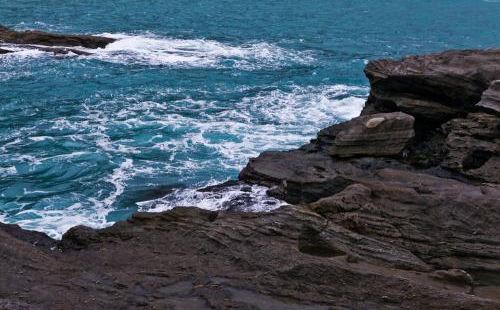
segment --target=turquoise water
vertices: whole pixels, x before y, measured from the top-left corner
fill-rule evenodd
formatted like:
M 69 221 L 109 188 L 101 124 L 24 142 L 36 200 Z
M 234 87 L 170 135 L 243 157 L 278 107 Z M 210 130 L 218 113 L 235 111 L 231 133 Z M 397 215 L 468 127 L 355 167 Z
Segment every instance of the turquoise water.
M 0 57 L 0 220 L 20 224 L 26 228 L 44 231 L 57 238 L 71 226 L 82 224 L 99 227 L 127 217 L 136 210 L 164 210 L 176 205 L 194 204 L 207 208 L 222 208 L 226 200 L 239 191 L 207 196 L 192 189 L 236 177 L 249 158 L 267 149 L 289 149 L 305 143 L 322 127 L 356 116 L 361 109 L 368 90 L 362 70 L 367 60 L 459 48 L 483 48 L 500 46 L 500 2 L 483 0 L 357 0 L 153 1 L 136 0 L 96 1 L 46 1 L 0 0 L 0 23 L 19 30 L 36 29 L 58 32 L 96 34 L 120 39 L 91 56 L 57 57 L 46 53 L 20 49 L 15 53 Z M 264 189 L 254 187 L 255 196 L 263 198 L 252 205 L 253 210 L 271 208 L 278 203 L 264 197 Z

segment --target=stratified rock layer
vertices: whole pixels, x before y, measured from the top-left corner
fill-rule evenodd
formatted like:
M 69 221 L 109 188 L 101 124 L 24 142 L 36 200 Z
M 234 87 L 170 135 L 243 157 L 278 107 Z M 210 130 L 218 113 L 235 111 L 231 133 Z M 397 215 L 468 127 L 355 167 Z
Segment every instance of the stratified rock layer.
M 473 110 L 475 104 L 479 102 L 484 91 L 489 87 L 491 82 L 498 79 L 500 75 L 500 49 L 480 51 L 476 50 L 454 51 L 428 55 L 407 57 L 400 61 L 392 60 L 380 60 L 371 62 L 366 66 L 365 72 L 370 81 L 371 87 L 370 97 L 363 114 L 371 114 L 376 111 L 383 112 L 401 111 L 414 116 L 419 120 L 440 124 L 456 116 L 461 116 Z
M 240 174 L 240 181 L 270 187 L 269 194 L 293 204 L 268 213 L 215 212 L 191 208 L 178 208 L 162 213 L 137 213 L 131 219 L 101 230 L 81 226 L 72 228 L 57 242 L 39 233 L 26 232 L 15 226 L 0 224 L 0 309 L 397 309 L 500 309 L 500 162 L 499 157 L 500 119 L 494 108 L 478 106 L 495 98 L 491 84 L 500 78 L 500 51 L 455 51 L 432 55 L 409 57 L 401 61 L 387 60 L 371 62 L 366 71 L 372 85 L 371 95 L 361 117 L 323 129 L 315 140 L 299 149 L 283 152 L 265 152 L 250 161 Z M 224 184 L 203 191 L 221 191 Z
M 342 157 L 365 156 L 388 156 L 397 155 L 401 153 L 408 143 L 415 135 L 413 127 L 414 123 L 414 118 L 407 114 L 398 112 L 392 113 L 382 113 L 358 117 L 351 120 L 346 124 L 345 129 L 341 129 L 336 135 L 332 146 L 329 151 L 331 155 Z

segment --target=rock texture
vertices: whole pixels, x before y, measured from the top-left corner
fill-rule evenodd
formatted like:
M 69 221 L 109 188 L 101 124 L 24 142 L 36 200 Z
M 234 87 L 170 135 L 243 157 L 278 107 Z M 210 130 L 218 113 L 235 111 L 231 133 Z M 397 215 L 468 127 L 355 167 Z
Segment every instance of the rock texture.
M 481 100 L 476 106 L 478 107 L 494 113 L 500 114 L 500 80 L 496 80 L 492 82 L 487 90 L 483 92 Z
M 85 35 L 74 35 L 56 34 L 39 31 L 15 31 L 0 25 L 0 43 L 14 44 L 21 47 L 40 50 L 54 53 L 55 54 L 66 54 L 73 53 L 79 55 L 89 55 L 89 53 L 75 48 L 76 47 L 81 47 L 93 49 L 99 48 L 103 48 L 107 45 L 115 41 L 115 39 L 104 37 Z M 0 49 L 0 54 L 8 53 L 13 51 Z
M 331 155 L 342 157 L 351 157 L 360 155 L 371 156 L 386 156 L 399 155 L 414 136 L 414 117 L 400 112 L 382 113 L 358 117 L 351 120 L 345 128 L 340 130 L 335 136 L 335 139 L 330 150 Z
M 366 67 L 365 72 L 370 81 L 371 87 L 371 93 L 363 114 L 371 114 L 375 111 L 383 112 L 401 111 L 414 116 L 419 120 L 429 123 L 440 124 L 452 118 L 464 115 L 473 110 L 475 104 L 479 102 L 484 91 L 489 87 L 491 82 L 497 79 L 500 75 L 500 49 L 479 51 L 475 50 L 453 51 L 429 55 L 407 57 L 400 61 L 392 60 L 371 61 Z
M 40 234 L 22 230 L 16 226 L 0 224 L 0 309 L 362 309 L 500 309 L 500 119 L 494 108 L 486 108 L 495 97 L 492 87 L 500 77 L 498 50 L 485 51 L 455 51 L 432 55 L 411 57 L 399 61 L 385 60 L 368 63 L 366 71 L 372 85 L 371 95 L 361 117 L 323 129 L 315 140 L 299 149 L 283 152 L 265 152 L 250 161 L 240 174 L 240 180 L 202 189 L 215 192 L 242 182 L 270 186 L 269 194 L 293 204 L 268 213 L 249 213 L 235 212 L 246 200 L 240 200 L 226 211 L 216 212 L 184 207 L 161 213 L 137 213 L 130 219 L 101 230 L 78 226 L 68 231 L 59 242 Z

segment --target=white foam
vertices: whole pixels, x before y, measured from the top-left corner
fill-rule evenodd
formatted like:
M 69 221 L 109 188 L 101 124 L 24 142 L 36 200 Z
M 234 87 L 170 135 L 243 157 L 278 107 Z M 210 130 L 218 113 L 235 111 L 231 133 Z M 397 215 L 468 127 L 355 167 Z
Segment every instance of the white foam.
M 0 176 L 10 176 L 16 173 L 16 164 L 28 165 L 32 168 L 49 160 L 55 162 L 68 161 L 94 152 L 113 161 L 120 157 L 119 165 L 97 181 L 106 188 L 91 197 L 81 196 L 66 199 L 71 206 L 62 210 L 53 210 L 45 206 L 43 210 L 29 210 L 7 216 L 1 215 L 4 221 L 14 219 L 25 228 L 43 231 L 58 239 L 70 227 L 81 224 L 100 229 L 113 223 L 107 222 L 107 215 L 114 210 L 117 200 L 127 189 L 128 182 L 138 176 L 144 178 L 162 175 L 175 176 L 178 182 L 205 186 L 205 182 L 196 184 L 196 177 L 200 171 L 213 171 L 217 173 L 230 169 L 236 173 L 248 162 L 248 158 L 256 156 L 264 150 L 277 149 L 283 150 L 297 147 L 315 136 L 318 130 L 338 121 L 357 116 L 362 108 L 368 89 L 344 85 L 323 85 L 306 87 L 297 86 L 286 89 L 265 90 L 255 93 L 244 87 L 226 90 L 231 93 L 239 91 L 250 94 L 237 101 L 228 103 L 186 97 L 171 101 L 172 93 L 176 98 L 193 90 L 140 88 L 135 95 L 107 94 L 101 98 L 99 94 L 85 101 L 80 114 L 76 117 L 41 120 L 33 127 L 19 128 L 0 149 L 9 156 Z M 234 187 L 218 193 L 197 192 L 194 188 L 179 190 L 160 199 L 140 203 L 141 210 L 154 211 L 163 211 L 179 205 L 192 205 L 212 210 L 223 210 L 229 202 L 246 193 L 241 187 Z M 50 134 L 56 144 L 66 141 L 80 141 L 88 149 L 38 158 L 28 154 L 21 154 L 18 149 L 28 141 L 32 143 L 46 140 Z M 253 186 L 251 198 L 246 203 L 247 211 L 268 211 L 282 204 L 265 195 L 266 188 Z M 131 160 L 138 153 L 150 152 L 153 150 L 159 154 L 159 158 Z M 37 126 L 51 129 L 54 133 L 37 134 Z M 34 187 L 30 189 L 32 195 L 40 194 L 47 189 Z M 130 135 L 143 135 L 147 138 L 137 143 Z M 44 199 L 44 205 L 51 206 L 50 198 Z M 118 128 L 124 128 L 117 137 L 114 133 Z M 53 199 L 61 199 L 56 192 Z
M 238 211 L 256 212 L 267 212 L 287 204 L 280 200 L 267 196 L 266 192 L 268 188 L 255 185 L 251 186 L 243 185 L 234 185 L 219 191 L 211 192 L 198 191 L 197 189 L 180 189 L 159 199 L 148 201 L 138 203 L 140 207 L 140 211 L 159 212 L 169 210 L 177 206 L 195 206 L 206 210 L 219 211 L 226 210 L 231 203 L 235 200 L 242 197 L 246 197 L 244 205 L 244 209 L 238 209 Z
M 114 185 L 115 191 L 113 192 L 105 199 L 101 202 L 105 205 L 104 206 L 108 207 L 112 206 L 116 199 L 118 197 L 124 192 L 125 186 L 125 181 L 130 177 L 132 173 L 130 172 L 133 167 L 133 159 L 127 159 L 123 162 L 122 162 L 118 168 L 114 169 L 112 174 L 108 177 L 106 181 Z
M 99 208 L 93 208 L 83 207 L 80 203 L 76 203 L 71 206 L 63 210 L 28 210 L 20 212 L 16 215 L 30 214 L 29 219 L 25 219 L 17 220 L 16 223 L 25 229 L 42 231 L 54 239 L 61 239 L 62 236 L 66 231 L 75 226 L 82 225 L 94 228 L 103 228 L 112 225 L 112 222 L 107 222 L 106 219 L 107 212 L 103 212 L 103 210 Z M 5 221 L 8 219 L 4 218 L 5 219 L 0 219 L 0 221 Z
M 186 39 L 168 38 L 151 35 L 134 35 L 105 33 L 101 36 L 111 37 L 118 40 L 101 49 L 88 51 L 95 54 L 89 57 L 111 62 L 125 64 L 158 65 L 169 66 L 181 68 L 221 68 L 233 66 L 245 70 L 250 70 L 258 68 L 283 66 L 290 62 L 295 63 L 311 63 L 313 59 L 311 52 L 297 51 L 288 50 L 273 44 L 262 42 L 250 43 L 239 45 L 231 45 L 213 40 L 201 39 Z

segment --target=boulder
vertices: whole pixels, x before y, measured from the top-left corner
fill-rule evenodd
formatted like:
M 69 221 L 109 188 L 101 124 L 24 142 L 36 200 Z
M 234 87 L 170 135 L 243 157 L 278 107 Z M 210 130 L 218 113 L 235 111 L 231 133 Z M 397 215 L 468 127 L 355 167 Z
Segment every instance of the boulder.
M 337 133 L 330 149 L 330 155 L 341 157 L 366 156 L 395 156 L 401 153 L 415 135 L 413 127 L 414 123 L 414 118 L 407 114 L 398 112 L 392 113 L 382 113 L 358 117 L 353 119 L 346 123 L 344 128 Z

